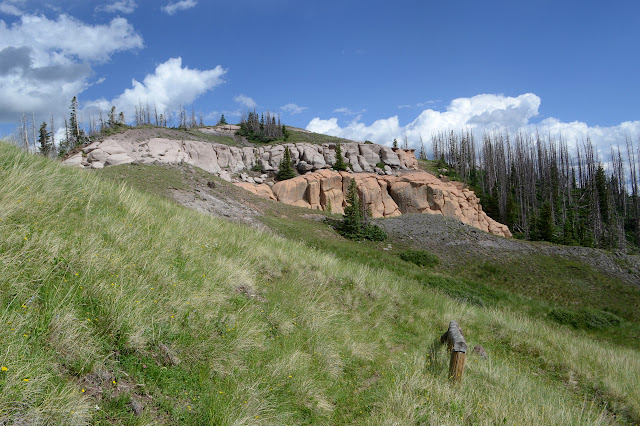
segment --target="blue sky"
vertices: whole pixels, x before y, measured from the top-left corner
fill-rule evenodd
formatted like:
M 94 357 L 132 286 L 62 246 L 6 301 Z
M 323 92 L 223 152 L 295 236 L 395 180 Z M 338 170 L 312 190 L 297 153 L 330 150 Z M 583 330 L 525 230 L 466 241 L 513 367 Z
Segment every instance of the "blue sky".
M 203 114 L 212 125 L 223 111 L 231 122 L 250 107 L 279 112 L 286 124 L 341 136 L 390 144 L 393 137 L 407 137 L 413 146 L 436 131 L 448 128 L 552 130 L 573 141 L 590 135 L 601 148 L 640 135 L 640 54 L 640 2 L 634 1 L 432 1 L 353 1 L 237 0 L 230 2 L 210 0 L 94 0 L 0 0 L 0 133 L 13 129 L 21 112 L 37 114 L 37 122 L 53 113 L 59 118 L 67 112 L 71 96 L 78 95 L 87 120 L 89 115 L 114 103 L 131 121 L 133 108 L 140 101 L 158 105 L 161 110 L 175 111 L 181 103 Z

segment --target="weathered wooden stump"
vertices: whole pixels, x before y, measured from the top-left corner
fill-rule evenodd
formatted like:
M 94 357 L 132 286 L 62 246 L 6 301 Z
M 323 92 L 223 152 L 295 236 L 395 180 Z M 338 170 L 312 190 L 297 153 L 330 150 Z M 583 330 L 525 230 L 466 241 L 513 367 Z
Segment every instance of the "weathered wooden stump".
M 450 380 L 454 383 L 461 383 L 463 377 L 467 346 L 466 342 L 459 326 L 456 321 L 451 321 L 449 325 L 448 331 L 441 336 L 441 343 L 447 343 L 447 347 L 451 354 L 449 373 Z

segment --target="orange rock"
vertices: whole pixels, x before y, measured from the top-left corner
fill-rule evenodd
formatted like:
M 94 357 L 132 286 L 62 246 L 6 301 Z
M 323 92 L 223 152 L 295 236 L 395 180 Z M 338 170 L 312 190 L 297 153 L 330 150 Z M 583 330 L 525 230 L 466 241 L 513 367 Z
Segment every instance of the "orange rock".
M 268 185 L 264 184 L 256 184 L 240 182 L 235 184 L 235 185 L 264 198 L 275 200 L 277 201 L 277 199 Z
M 326 210 L 331 206 L 332 213 L 343 213 L 350 180 L 355 179 L 361 201 L 369 209 L 373 218 L 397 216 L 406 213 L 421 213 L 438 214 L 455 218 L 469 225 L 487 232 L 507 237 L 511 237 L 508 227 L 493 220 L 484 213 L 478 199 L 473 192 L 457 183 L 444 182 L 432 175 L 422 171 L 413 171 L 397 176 L 382 176 L 371 173 L 360 173 L 336 172 L 332 170 L 324 169 L 288 180 L 276 183 L 271 190 L 267 185 L 236 184 L 266 198 L 276 199 L 287 204 L 315 209 Z M 398 150 L 401 159 L 403 150 Z

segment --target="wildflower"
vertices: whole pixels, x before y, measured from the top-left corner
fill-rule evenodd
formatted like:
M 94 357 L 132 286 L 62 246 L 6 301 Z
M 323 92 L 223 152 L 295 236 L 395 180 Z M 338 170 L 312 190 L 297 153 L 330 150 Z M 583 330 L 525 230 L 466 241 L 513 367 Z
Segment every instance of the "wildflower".
M 28 382 L 29 380 L 30 379 L 27 378 L 23 379 L 25 382 Z
M 85 389 L 84 388 L 80 391 L 83 393 L 85 393 Z
M 0 368 L 1 371 L 7 371 L 8 369 L 7 367 L 3 366 Z

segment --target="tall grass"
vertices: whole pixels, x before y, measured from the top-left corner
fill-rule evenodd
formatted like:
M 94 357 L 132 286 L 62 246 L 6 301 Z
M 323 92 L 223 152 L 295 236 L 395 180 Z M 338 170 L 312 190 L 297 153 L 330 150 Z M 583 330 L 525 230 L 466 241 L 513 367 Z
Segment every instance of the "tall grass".
M 281 424 L 321 423 L 326 424 L 496 424 L 600 424 L 640 421 L 640 358 L 635 350 L 604 346 L 563 328 L 504 310 L 466 305 L 390 271 L 370 268 L 280 237 L 209 217 L 81 171 L 66 168 L 0 143 L 0 364 L 7 369 L 0 372 L 0 422 L 78 424 L 92 423 Z M 434 342 L 453 318 L 462 324 L 470 346 L 480 343 L 490 352 L 488 361 L 469 355 L 463 386 L 453 388 L 446 378 L 447 356 Z M 136 404 L 145 408 L 137 418 L 132 409 Z

